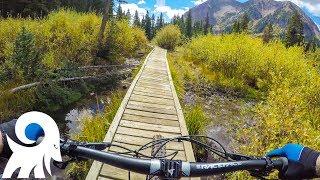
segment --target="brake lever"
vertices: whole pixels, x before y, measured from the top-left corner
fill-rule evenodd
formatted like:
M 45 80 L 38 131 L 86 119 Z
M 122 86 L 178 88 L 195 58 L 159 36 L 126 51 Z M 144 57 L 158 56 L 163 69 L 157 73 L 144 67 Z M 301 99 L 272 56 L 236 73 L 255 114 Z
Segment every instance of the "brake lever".
M 263 169 L 259 169 L 251 170 L 249 171 L 251 176 L 254 177 L 261 179 L 267 179 L 263 177 L 266 177 L 270 175 L 270 173 L 272 173 L 275 166 L 272 161 L 271 158 L 267 157 L 262 157 L 264 158 L 255 158 L 258 159 L 262 159 L 266 161 L 266 167 Z
M 53 165 L 58 168 L 63 170 L 67 168 L 65 167 L 67 167 L 69 163 L 73 162 L 75 160 L 70 160 L 63 162 L 53 161 Z
M 83 147 L 95 150 L 101 151 L 106 149 L 107 148 L 112 146 L 112 144 L 107 142 L 100 143 L 96 143 L 78 142 L 70 140 L 62 140 L 61 138 L 60 143 L 61 151 L 63 155 L 65 155 L 69 156 L 71 151 L 75 149 L 80 146 L 81 147 Z
M 78 142 L 70 140 L 66 140 L 60 139 L 61 154 L 64 156 L 66 156 L 70 157 L 70 159 L 66 161 L 61 162 L 55 161 L 53 161 L 53 165 L 60 169 L 65 169 L 68 165 L 69 163 L 77 161 L 81 161 L 86 160 L 81 158 L 73 156 L 71 152 L 78 147 L 83 147 L 95 150 L 101 151 L 106 149 L 107 148 L 112 146 L 112 144 L 110 143 L 94 143 Z

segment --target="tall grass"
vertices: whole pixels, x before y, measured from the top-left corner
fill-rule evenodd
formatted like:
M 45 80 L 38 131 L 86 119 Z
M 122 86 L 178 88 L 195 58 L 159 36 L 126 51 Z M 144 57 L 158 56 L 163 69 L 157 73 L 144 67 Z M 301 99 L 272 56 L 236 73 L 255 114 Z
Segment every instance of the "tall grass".
M 208 123 L 209 119 L 204 111 L 203 107 L 200 105 L 196 105 L 191 107 L 186 107 L 185 112 L 185 119 L 189 134 L 192 135 L 198 135 L 203 133 Z
M 294 47 L 287 49 L 281 42 L 274 42 L 267 44 L 263 44 L 262 39 L 251 37 L 247 35 L 235 35 L 215 36 L 209 35 L 194 39 L 186 45 L 180 48 L 176 54 L 175 59 L 182 59 L 176 67 L 188 65 L 189 62 L 189 67 L 179 69 L 187 69 L 191 67 L 200 72 L 197 77 L 203 85 L 210 86 L 214 89 L 225 92 L 233 92 L 233 95 L 256 100 L 259 103 L 252 109 L 256 114 L 258 121 L 252 126 L 237 130 L 239 140 L 249 142 L 240 148 L 242 154 L 263 156 L 267 151 L 278 147 L 288 143 L 300 143 L 316 149 L 320 149 L 320 80 L 319 69 L 316 62 L 317 54 L 306 55 L 301 47 Z M 248 178 L 248 176 L 242 174 L 238 174 L 231 177 L 234 178 Z M 181 77 L 174 80 L 178 80 L 178 84 L 188 84 Z M 189 83 L 193 83 L 198 84 L 190 79 Z
M 205 129 L 209 122 L 209 119 L 206 114 L 202 106 L 196 102 L 194 105 L 186 104 L 184 102 L 185 97 L 188 86 L 192 84 L 197 84 L 199 81 L 198 77 L 199 74 L 197 70 L 193 68 L 191 64 L 185 61 L 180 57 L 180 58 L 174 53 L 169 53 L 169 64 L 171 73 L 178 96 L 183 107 L 183 110 L 188 131 L 190 135 L 198 135 L 203 133 Z

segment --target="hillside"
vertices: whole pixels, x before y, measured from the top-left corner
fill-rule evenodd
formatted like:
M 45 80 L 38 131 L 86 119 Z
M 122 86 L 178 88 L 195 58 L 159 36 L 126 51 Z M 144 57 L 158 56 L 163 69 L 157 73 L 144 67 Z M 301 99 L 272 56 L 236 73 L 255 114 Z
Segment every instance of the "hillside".
M 296 5 L 294 3 L 286 1 L 262 0 L 250 0 L 244 3 L 241 3 L 235 0 L 209 0 L 191 9 L 192 16 L 194 21 L 204 20 L 209 12 L 209 20 L 211 25 L 213 25 L 213 31 L 217 33 L 230 30 L 234 21 L 235 21 L 245 13 L 247 13 L 252 21 L 251 21 L 250 25 L 252 32 L 257 34 L 262 32 L 265 26 L 269 23 L 276 25 L 280 35 L 283 35 L 285 29 L 292 14 L 296 11 L 300 14 L 303 20 L 304 24 L 304 28 L 305 34 L 307 38 L 313 37 L 315 36 L 320 37 L 320 32 L 318 27 L 306 13 Z

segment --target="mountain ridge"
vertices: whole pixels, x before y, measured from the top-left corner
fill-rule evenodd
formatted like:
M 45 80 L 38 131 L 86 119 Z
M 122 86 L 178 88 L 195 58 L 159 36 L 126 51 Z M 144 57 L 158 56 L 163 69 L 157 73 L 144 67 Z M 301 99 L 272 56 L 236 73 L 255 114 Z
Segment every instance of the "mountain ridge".
M 220 33 L 223 31 L 230 31 L 234 22 L 239 19 L 242 15 L 246 13 L 250 17 L 251 21 L 249 26 L 251 30 L 254 34 L 262 33 L 266 25 L 270 23 L 275 25 L 275 29 L 280 36 L 284 36 L 286 28 L 288 24 L 289 20 L 295 11 L 296 11 L 300 14 L 303 21 L 305 35 L 308 40 L 314 37 L 320 37 L 320 31 L 318 26 L 311 17 L 295 4 L 289 1 L 261 0 L 250 0 L 246 2 L 242 3 L 235 0 L 208 0 L 199 5 L 194 7 L 190 9 L 192 15 L 193 21 L 205 20 L 208 12 L 209 14 L 209 21 L 212 26 L 213 24 L 213 31 L 216 33 Z

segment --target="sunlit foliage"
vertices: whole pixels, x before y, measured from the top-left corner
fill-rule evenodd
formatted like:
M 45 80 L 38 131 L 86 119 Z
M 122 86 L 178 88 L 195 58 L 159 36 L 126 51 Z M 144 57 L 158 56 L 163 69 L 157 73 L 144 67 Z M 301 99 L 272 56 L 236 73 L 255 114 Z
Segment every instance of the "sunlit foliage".
M 170 50 L 172 50 L 180 43 L 182 34 L 178 26 L 174 25 L 168 25 L 160 30 L 157 34 L 154 40 L 157 45 L 163 48 Z
M 240 153 L 251 155 L 263 156 L 267 151 L 283 145 L 287 143 L 300 143 L 316 149 L 320 149 L 320 81 L 318 61 L 318 56 L 316 53 L 306 55 L 301 47 L 292 47 L 287 49 L 281 42 L 271 42 L 265 45 L 261 39 L 241 34 L 237 35 L 211 36 L 213 35 L 196 38 L 179 50 L 180 54 L 177 58 L 182 58 L 201 72 L 198 78 L 219 91 L 227 92 L 231 89 L 237 96 L 250 99 L 259 102 L 252 108 L 256 115 L 257 121 L 250 126 L 246 125 L 244 129 L 237 129 L 240 142 L 246 142 L 244 146 L 240 147 Z M 236 174 L 233 178 L 244 178 L 242 174 Z M 175 78 L 181 81 L 184 78 Z

